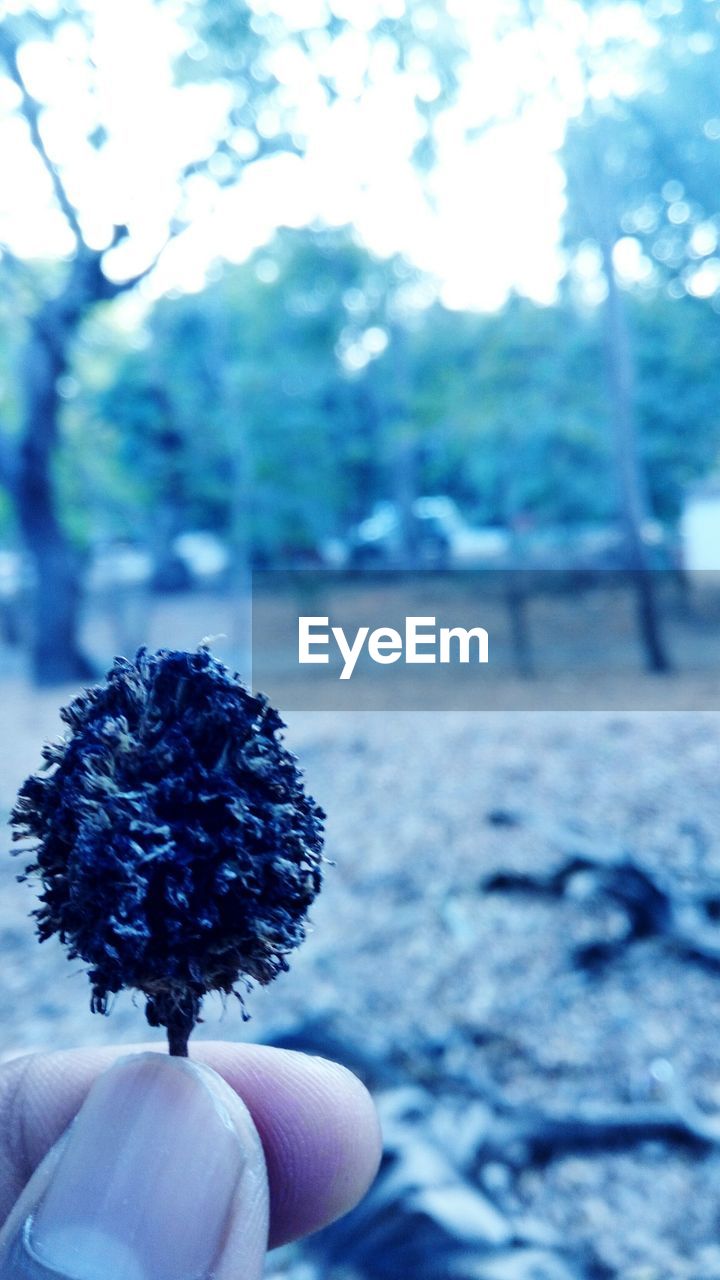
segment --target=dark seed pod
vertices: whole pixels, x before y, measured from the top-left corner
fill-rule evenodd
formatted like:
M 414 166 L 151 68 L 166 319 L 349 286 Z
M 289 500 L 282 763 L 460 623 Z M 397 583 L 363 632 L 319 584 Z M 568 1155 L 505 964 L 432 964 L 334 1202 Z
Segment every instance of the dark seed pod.
M 35 839 L 27 875 L 41 882 L 40 905 L 34 913 L 41 942 L 56 933 L 71 955 L 89 964 L 93 1011 L 107 1012 L 109 995 L 127 987 L 144 993 L 149 1024 L 167 1028 L 171 1053 L 186 1054 L 188 1036 L 199 1019 L 202 997 L 213 990 L 242 997 L 235 987 L 252 979 L 264 985 L 288 967 L 287 956 L 304 939 L 306 914 L 320 887 L 324 813 L 305 792 L 296 761 L 281 742 L 282 720 L 264 697 L 253 695 L 203 646 L 194 653 L 140 650 L 134 661 L 117 658 L 104 684 L 84 691 L 60 714 L 70 730 L 63 742 L 44 748 L 44 770 L 25 781 L 11 818 L 15 839 Z

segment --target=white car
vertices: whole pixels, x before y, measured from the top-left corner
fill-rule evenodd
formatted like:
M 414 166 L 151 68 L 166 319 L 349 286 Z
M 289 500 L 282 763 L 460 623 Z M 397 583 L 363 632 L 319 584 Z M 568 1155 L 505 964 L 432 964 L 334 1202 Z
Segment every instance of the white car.
M 186 567 L 195 585 L 209 585 L 221 579 L 230 566 L 230 553 L 228 548 L 214 533 L 206 531 L 187 531 L 177 536 L 173 543 L 173 550 Z
M 511 539 L 507 532 L 496 527 L 474 527 L 466 521 L 453 499 L 443 495 L 418 497 L 411 504 L 410 513 L 415 525 L 416 557 L 418 564 L 424 567 L 453 568 L 481 568 L 498 567 L 506 562 L 511 550 Z M 370 516 L 358 525 L 350 537 L 349 564 L 368 567 L 397 564 L 403 557 L 402 523 L 398 506 L 390 501 L 377 504 Z
M 17 552 L 0 548 L 0 601 L 12 601 L 19 595 L 27 577 L 24 564 L 23 557 Z
M 511 549 L 510 535 L 503 529 L 492 526 L 473 526 L 467 523 L 453 500 L 444 496 L 418 498 L 413 504 L 413 513 L 421 519 L 433 519 L 447 540 L 450 566 L 456 568 L 464 568 L 493 566 L 507 557 Z

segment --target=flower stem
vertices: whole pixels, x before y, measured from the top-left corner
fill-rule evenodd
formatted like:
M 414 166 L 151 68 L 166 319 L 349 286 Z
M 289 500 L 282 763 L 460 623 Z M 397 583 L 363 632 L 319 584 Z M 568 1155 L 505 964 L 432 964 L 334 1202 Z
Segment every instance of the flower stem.
M 169 1053 L 171 1056 L 188 1057 L 188 1045 L 189 1033 L 187 1029 L 174 1026 L 168 1026 L 167 1033 Z
M 188 1057 L 188 1041 L 197 1020 L 198 1002 L 189 997 L 184 1002 L 176 1005 L 166 1023 L 169 1052 L 170 1056 Z

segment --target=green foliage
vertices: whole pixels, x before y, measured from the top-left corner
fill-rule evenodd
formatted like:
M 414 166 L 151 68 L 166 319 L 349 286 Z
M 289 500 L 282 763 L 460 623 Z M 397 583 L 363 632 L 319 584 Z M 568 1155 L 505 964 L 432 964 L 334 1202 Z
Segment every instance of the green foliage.
M 228 4 L 223 0 L 206 0 L 201 4 L 191 4 L 185 12 L 190 45 L 178 68 L 182 79 L 222 82 L 232 90 L 231 129 L 221 149 L 223 164 L 216 166 L 215 177 L 230 182 L 248 159 L 273 150 L 302 151 L 307 141 L 295 93 L 278 68 L 303 65 L 306 81 L 328 109 L 341 94 L 347 42 L 352 41 L 361 91 L 367 90 L 373 81 L 375 55 L 381 45 L 384 59 L 410 86 L 422 128 L 413 157 L 420 168 L 430 169 L 435 157 L 435 124 L 438 113 L 453 100 L 467 52 L 460 24 L 444 7 L 423 0 L 390 0 L 364 19 L 342 17 L 342 6 L 318 3 L 314 14 L 293 15 L 292 6 Z
M 449 492 L 470 507 L 479 520 L 506 523 L 527 512 L 542 520 L 577 519 L 607 514 L 607 483 L 599 493 L 596 471 L 606 469 L 603 413 L 596 333 L 591 322 L 574 322 L 565 308 L 541 308 L 516 298 L 500 313 L 489 316 L 462 315 L 437 309 L 427 317 L 418 358 L 419 419 L 431 433 L 433 422 L 445 424 L 440 436 L 442 465 L 437 454 L 432 477 L 433 487 Z
M 115 356 L 110 376 L 85 400 L 71 447 L 102 466 L 96 443 L 103 440 L 119 463 L 110 493 L 118 505 L 129 476 L 134 476 L 135 502 L 127 509 L 124 531 L 150 538 L 159 502 L 172 507 L 176 528 L 208 527 L 252 543 L 258 555 L 277 556 L 286 548 L 313 548 L 321 538 L 339 530 L 349 509 L 359 506 L 365 471 L 373 464 L 366 388 L 343 364 L 343 357 L 378 321 L 394 278 L 393 265 L 374 262 L 344 234 L 287 233 L 243 267 L 227 271 L 201 295 L 164 300 L 157 305 L 147 323 L 146 346 Z M 104 343 L 117 344 L 117 335 L 104 334 Z M 109 477 L 106 473 L 102 490 L 107 495 Z
M 562 156 L 568 182 L 567 243 L 572 251 L 588 240 L 611 245 L 622 237 L 632 237 L 645 258 L 646 286 L 668 285 L 671 296 L 679 297 L 686 292 L 708 298 L 720 287 L 720 261 L 717 256 L 717 220 L 720 215 L 720 127 L 717 104 L 717 68 L 720 10 L 719 0 L 690 0 L 686 3 L 648 6 L 642 17 L 649 23 L 646 38 L 582 51 L 586 95 L 583 108 L 568 130 Z M 593 77 L 603 77 L 604 95 L 592 93 Z M 709 261 L 712 273 L 698 276 L 698 269 Z M 628 69 L 627 82 L 618 73 L 621 67 Z
M 103 530 L 157 541 L 159 520 L 167 534 L 194 527 L 212 528 L 267 562 L 313 552 L 327 536 L 340 536 L 379 499 L 397 498 L 399 464 L 411 459 L 417 493 L 448 493 L 478 522 L 510 523 L 525 516 L 540 524 L 612 519 L 615 501 L 602 331 L 596 310 L 577 311 L 569 295 L 555 307 L 543 308 L 516 297 L 497 315 L 452 312 L 439 305 L 409 306 L 420 282 L 404 262 L 372 259 L 346 232 L 285 231 L 243 267 L 228 268 L 202 294 L 162 300 L 147 318 L 144 345 L 118 352 L 118 333 L 110 329 L 85 333 L 83 383 L 95 386 L 70 405 L 66 473 L 82 480 L 86 510 Z M 675 519 L 685 484 L 713 467 L 720 448 L 720 369 L 716 361 L 720 318 L 706 303 L 653 296 L 634 302 L 631 316 L 637 337 L 638 410 L 654 509 L 663 519 Z
M 717 357 L 720 341 L 720 315 L 705 302 L 688 298 L 672 301 L 656 297 L 643 303 L 637 303 L 633 314 L 636 343 L 637 386 L 637 404 L 643 447 L 654 510 L 660 518 L 671 521 L 679 515 L 684 491 L 689 483 L 713 470 L 720 461 L 720 368 Z

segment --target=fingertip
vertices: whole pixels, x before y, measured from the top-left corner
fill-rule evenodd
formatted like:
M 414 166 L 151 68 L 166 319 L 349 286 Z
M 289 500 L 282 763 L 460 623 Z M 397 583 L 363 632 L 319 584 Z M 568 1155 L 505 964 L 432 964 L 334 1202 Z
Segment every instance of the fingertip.
M 198 1044 L 198 1051 L 242 1097 L 250 1111 L 264 1147 L 271 1193 L 270 1247 L 274 1247 L 320 1229 L 348 1211 L 363 1197 L 378 1171 L 382 1145 L 378 1116 L 368 1090 L 355 1075 L 338 1063 L 294 1051 L 254 1046 L 204 1044 Z
M 336 1137 L 339 1172 L 334 1184 L 330 1184 L 326 1208 L 326 1223 L 333 1221 L 354 1207 L 366 1193 L 374 1181 L 379 1169 L 383 1148 L 381 1127 L 377 1110 L 368 1089 L 350 1070 L 335 1062 L 321 1060 L 324 1068 L 338 1076 L 338 1103 L 343 1097 L 346 1103 L 345 1124 Z

